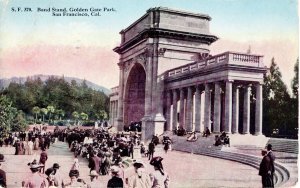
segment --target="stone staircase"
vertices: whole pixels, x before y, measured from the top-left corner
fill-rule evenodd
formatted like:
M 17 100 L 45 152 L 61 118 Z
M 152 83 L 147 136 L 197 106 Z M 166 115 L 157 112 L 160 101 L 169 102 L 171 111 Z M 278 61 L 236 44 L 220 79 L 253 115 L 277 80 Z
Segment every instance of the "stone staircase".
M 274 138 L 270 138 L 267 144 L 272 144 L 273 147 L 272 148 L 273 151 L 283 152 L 292 153 L 298 154 L 298 140 L 286 139 Z
M 229 152 L 230 150 L 226 151 L 222 151 L 222 146 L 217 147 L 213 145 L 214 143 L 214 135 L 207 138 L 199 137 L 196 142 L 190 142 L 186 141 L 186 137 L 171 136 L 169 137 L 173 140 L 172 149 L 180 151 L 188 152 L 207 156 L 229 160 L 237 162 L 251 166 L 258 169 L 261 161 L 261 156 L 257 156 L 246 154 L 234 152 Z M 284 184 L 290 179 L 290 174 L 288 170 L 279 162 L 275 162 L 275 171 L 274 178 L 276 187 L 284 186 Z M 257 152 L 261 152 L 258 149 Z

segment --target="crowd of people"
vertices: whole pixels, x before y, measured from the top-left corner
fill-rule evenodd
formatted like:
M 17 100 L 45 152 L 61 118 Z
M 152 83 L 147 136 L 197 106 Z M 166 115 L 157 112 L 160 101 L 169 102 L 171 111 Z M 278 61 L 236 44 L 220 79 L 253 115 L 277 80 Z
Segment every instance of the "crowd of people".
M 149 143 L 147 148 L 140 138 L 140 134 L 137 132 L 123 133 L 110 133 L 109 128 L 89 129 L 84 130 L 76 129 L 59 129 L 57 126 L 52 133 L 35 129 L 26 133 L 11 133 L 4 138 L 3 142 L 6 146 L 10 145 L 15 147 L 15 155 L 31 155 L 33 150 L 40 150 L 40 160 L 35 159 L 28 164 L 31 174 L 23 180 L 22 187 L 34 188 L 37 187 L 48 187 L 52 188 L 59 187 L 84 187 L 88 188 L 99 187 L 99 182 L 96 181 L 99 176 L 106 176 L 110 175 L 111 177 L 107 183 L 107 187 L 130 187 L 134 188 L 145 187 L 169 187 L 169 176 L 164 170 L 162 163 L 163 158 L 158 156 L 154 157 L 155 148 L 159 143 L 159 139 L 157 135 L 153 135 L 152 139 Z M 50 168 L 46 169 L 45 168 L 48 157 L 46 150 L 57 140 L 67 142 L 69 147 L 70 152 L 74 152 L 74 160 L 69 172 L 69 179 L 63 179 L 60 170 L 61 166 L 55 162 Z M 274 187 L 273 177 L 275 170 L 274 163 L 275 157 L 272 151 L 272 145 L 269 144 L 266 150 L 262 150 L 262 159 L 259 170 L 259 174 L 262 178 L 262 183 L 263 187 Z M 140 155 L 147 157 L 150 165 L 154 166 L 154 172 L 150 173 L 146 171 L 144 162 L 137 160 L 133 160 L 134 175 L 125 178 L 125 170 L 124 159 L 133 158 L 138 151 Z M 79 158 L 85 158 L 88 162 L 90 181 L 86 182 L 80 178 L 80 173 Z M 220 145 L 222 144 L 230 146 L 229 136 L 223 131 L 220 136 L 216 134 L 215 145 Z M 1 168 L 1 163 L 5 162 L 4 155 L 0 154 L 0 187 L 7 187 L 6 174 Z M 172 141 L 168 136 L 164 136 L 162 140 L 163 147 L 166 153 L 170 150 Z M 194 131 L 187 139 L 190 141 L 197 139 L 197 135 Z
M 167 175 L 164 171 L 161 163 L 162 158 L 154 157 L 155 147 L 159 142 L 158 136 L 153 135 L 152 139 L 149 143 L 147 148 L 140 138 L 140 133 L 136 132 L 125 133 L 127 132 L 115 133 L 110 132 L 109 128 L 89 129 L 84 130 L 78 129 L 60 129 L 56 127 L 53 132 L 46 132 L 35 129 L 26 133 L 12 133 L 7 136 L 8 145 L 15 146 L 15 155 L 31 155 L 33 150 L 38 150 L 40 154 L 39 159 L 35 159 L 28 164 L 31 174 L 22 181 L 22 187 L 28 187 L 32 188 L 39 187 L 100 187 L 99 182 L 96 181 L 99 176 L 106 176 L 110 175 L 111 179 L 107 183 L 107 187 L 133 187 L 137 188 L 144 183 L 143 187 L 156 187 L 162 183 L 167 186 L 169 179 Z M 70 152 L 74 152 L 74 160 L 69 172 L 69 179 L 62 179 L 60 171 L 61 166 L 57 163 L 45 165 L 48 159 L 47 150 L 53 142 L 60 141 L 67 142 Z M 136 154 L 143 156 L 148 157 L 150 164 L 154 166 L 155 172 L 157 169 L 160 173 L 149 174 L 143 169 L 144 163 L 136 160 L 133 164 L 137 177 L 143 170 L 143 177 L 149 177 L 149 181 L 141 181 L 134 176 L 125 179 L 124 173 L 125 167 L 123 160 L 129 158 L 134 159 Z M 85 158 L 88 162 L 90 181 L 86 182 L 80 178 L 80 173 L 79 158 Z M 0 169 L 0 185 L 6 187 L 6 179 L 5 172 Z M 170 144 L 165 138 L 163 143 L 167 145 Z M 52 166 L 46 170 L 44 166 Z M 0 155 L 1 162 L 4 162 Z M 23 139 L 23 134 L 26 137 Z

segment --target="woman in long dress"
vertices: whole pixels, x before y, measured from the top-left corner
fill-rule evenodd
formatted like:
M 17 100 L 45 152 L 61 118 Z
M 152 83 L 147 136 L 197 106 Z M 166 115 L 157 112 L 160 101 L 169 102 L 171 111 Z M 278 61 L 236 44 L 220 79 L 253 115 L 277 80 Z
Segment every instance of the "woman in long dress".
M 150 164 L 154 166 L 154 172 L 150 174 L 150 176 L 152 183 L 152 188 L 169 188 L 169 178 L 168 174 L 164 171 L 163 166 L 161 162 L 163 159 L 164 158 L 158 156 L 151 159 Z

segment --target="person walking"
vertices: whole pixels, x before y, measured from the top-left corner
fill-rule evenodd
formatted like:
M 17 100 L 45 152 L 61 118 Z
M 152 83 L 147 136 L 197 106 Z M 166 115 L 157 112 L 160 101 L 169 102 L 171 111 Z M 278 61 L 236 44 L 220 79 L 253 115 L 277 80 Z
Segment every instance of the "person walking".
M 155 149 L 155 145 L 154 142 L 151 141 L 148 146 L 148 160 L 152 159 L 154 154 Z
M 28 154 L 31 155 L 33 154 L 33 144 L 32 140 L 29 140 L 28 143 Z
M 4 157 L 4 155 L 2 154 L 0 154 L 0 187 L 3 186 L 1 187 L 5 187 L 7 186 L 6 179 L 6 173 L 3 169 L 2 171 L 2 163 L 5 162 Z
M 42 166 L 40 170 L 40 172 L 44 173 L 45 169 L 45 164 L 48 158 L 48 156 L 45 150 L 44 149 L 40 155 L 39 165 L 40 163 Z
M 90 187 L 89 185 L 85 183 L 82 179 L 79 179 L 79 171 L 77 170 L 70 170 L 69 174 L 70 180 L 70 182 L 66 183 L 64 186 L 64 188 L 83 188 Z
M 96 155 L 97 154 L 92 152 L 90 156 L 88 167 L 90 168 L 90 172 L 94 170 L 98 173 L 99 173 L 100 163 L 100 158 Z
M 79 172 L 79 166 L 80 168 L 78 157 L 77 159 L 77 155 L 74 159 L 74 162 L 71 168 L 71 170 L 78 170 Z
M 111 174 L 112 178 L 108 181 L 107 186 L 107 188 L 123 188 L 124 186 L 122 178 L 118 177 L 119 169 L 120 168 L 116 166 L 112 166 L 111 169 Z
M 163 166 L 161 162 L 163 159 L 162 157 L 158 156 L 151 159 L 150 164 L 154 166 L 154 172 L 150 174 L 150 176 L 152 183 L 152 188 L 168 188 L 169 186 L 169 178 L 168 174 L 164 171 Z
M 274 186 L 271 173 L 272 169 L 271 159 L 267 154 L 267 149 L 266 151 L 265 149 L 261 151 L 261 156 L 262 154 L 263 158 L 260 164 L 259 170 L 259 174 L 262 178 L 262 187 L 265 188 L 270 188 L 274 187 Z
M 274 178 L 275 168 L 274 164 L 275 160 L 275 156 L 272 150 L 272 146 L 273 145 L 269 144 L 267 146 L 267 157 L 268 155 L 271 160 L 271 177 L 272 183 L 274 186 Z
M 32 174 L 30 174 L 30 176 L 23 181 L 22 182 L 22 187 L 29 188 L 35 188 L 48 187 L 48 182 L 46 178 L 46 177 L 43 176 L 43 174 L 40 174 L 39 171 L 42 166 L 42 165 L 37 164 L 36 160 L 32 161 L 34 162 L 28 164 L 30 167 L 30 171 L 31 169 Z
M 90 178 L 91 182 L 89 184 L 91 188 L 99 188 L 100 187 L 99 182 L 95 181 L 97 180 L 99 175 L 98 174 L 94 169 L 92 172 L 91 170 L 89 177 L 90 175 Z
M 136 161 L 133 165 L 135 169 L 135 174 L 129 178 L 128 187 L 129 188 L 151 188 L 151 180 L 149 174 L 145 172 L 145 167 L 144 163 L 140 161 Z

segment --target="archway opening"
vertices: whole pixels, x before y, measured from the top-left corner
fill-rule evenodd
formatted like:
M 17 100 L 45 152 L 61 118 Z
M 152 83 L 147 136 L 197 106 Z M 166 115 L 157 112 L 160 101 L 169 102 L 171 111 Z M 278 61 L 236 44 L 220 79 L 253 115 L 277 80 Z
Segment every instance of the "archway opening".
M 132 122 L 140 122 L 143 117 L 144 117 L 145 113 L 145 90 L 146 74 L 144 69 L 140 64 L 136 63 L 130 72 L 127 81 L 125 94 L 124 115 L 124 125 L 128 127 Z

